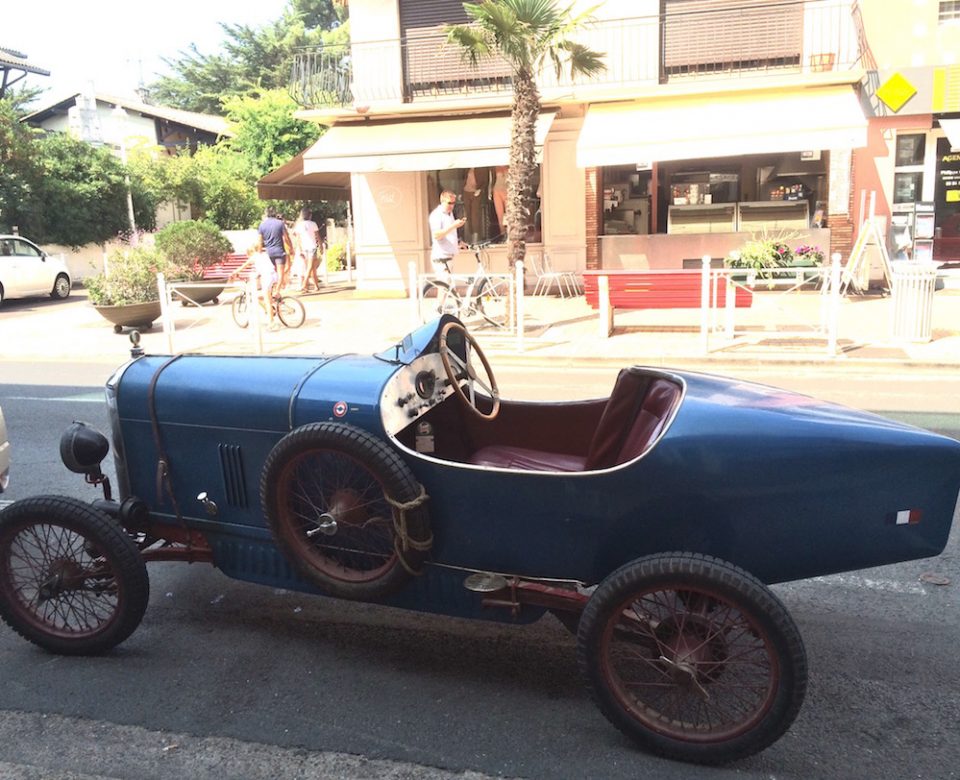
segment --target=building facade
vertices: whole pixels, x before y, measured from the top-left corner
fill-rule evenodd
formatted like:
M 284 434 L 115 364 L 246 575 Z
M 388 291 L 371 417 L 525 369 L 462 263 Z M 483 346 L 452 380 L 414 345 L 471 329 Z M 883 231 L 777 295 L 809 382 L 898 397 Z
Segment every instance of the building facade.
M 548 72 L 539 79 L 543 108 L 536 132 L 540 167 L 528 237 L 530 253 L 547 253 L 557 271 L 603 267 L 676 268 L 696 264 L 704 253 L 719 259 L 759 233 L 777 233 L 847 255 L 862 216 L 860 192 L 875 183 L 874 214 L 882 214 L 879 191 L 890 194 L 909 169 L 885 171 L 885 160 L 869 152 L 881 120 L 905 121 L 876 109 L 877 54 L 869 44 L 872 29 L 885 45 L 890 7 L 898 6 L 905 17 L 925 4 L 939 12 L 943 2 L 856 3 L 851 0 L 606 0 L 576 39 L 605 55 L 606 71 L 595 78 L 574 80 Z M 289 181 L 333 186 L 347 175 L 353 214 L 359 283 L 368 289 L 402 287 L 409 261 L 426 271 L 430 240 L 425 218 L 444 188 L 458 193 L 465 240 L 495 240 L 502 233 L 501 184 L 509 147 L 510 71 L 492 60 L 472 69 L 444 41 L 443 24 L 467 22 L 461 0 L 352 0 L 350 51 L 320 50 L 300 56 L 290 90 L 302 105 L 301 118 L 331 126 L 322 139 L 286 167 Z M 932 133 L 922 155 L 940 143 L 932 113 L 903 126 Z M 495 270 L 506 268 L 506 253 L 492 251 Z M 891 52 L 904 51 L 891 32 Z

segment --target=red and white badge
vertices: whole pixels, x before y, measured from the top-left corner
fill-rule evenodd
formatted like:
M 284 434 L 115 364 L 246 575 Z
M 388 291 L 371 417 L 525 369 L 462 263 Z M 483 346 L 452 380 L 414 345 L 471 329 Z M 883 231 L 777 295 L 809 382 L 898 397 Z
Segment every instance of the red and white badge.
M 333 407 L 333 413 L 335 417 L 340 418 L 345 416 L 348 410 L 347 403 L 344 401 L 337 401 Z

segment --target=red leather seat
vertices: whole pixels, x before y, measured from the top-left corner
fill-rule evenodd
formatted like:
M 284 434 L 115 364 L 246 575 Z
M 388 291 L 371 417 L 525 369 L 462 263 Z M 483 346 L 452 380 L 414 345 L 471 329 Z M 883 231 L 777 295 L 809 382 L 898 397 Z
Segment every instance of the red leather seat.
M 668 379 L 650 377 L 637 369 L 629 368 L 621 371 L 592 438 L 588 453 L 584 456 L 503 445 L 491 445 L 478 450 L 471 458 L 472 464 L 512 469 L 574 472 L 609 468 L 639 456 L 657 437 L 679 401 L 681 390 L 680 386 Z

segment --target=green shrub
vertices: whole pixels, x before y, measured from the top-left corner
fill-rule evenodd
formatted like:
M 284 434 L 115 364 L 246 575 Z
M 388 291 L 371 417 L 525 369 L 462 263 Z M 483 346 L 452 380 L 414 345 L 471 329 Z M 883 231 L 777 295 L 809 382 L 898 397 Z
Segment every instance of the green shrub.
M 84 284 L 87 289 L 90 301 L 95 305 L 124 305 L 149 302 L 159 300 L 156 275 L 160 271 L 168 275 L 168 280 L 177 278 L 180 270 L 170 265 L 158 251 L 151 249 L 139 247 L 123 250 L 116 250 L 107 258 L 107 275 L 101 274 L 85 278 Z
M 345 269 L 346 246 L 342 243 L 336 243 L 329 246 L 326 251 L 326 265 L 328 271 L 337 271 Z
M 182 269 L 182 278 L 193 279 L 201 279 L 203 269 L 219 262 L 232 250 L 231 244 L 214 224 L 204 221 L 187 220 L 169 224 L 157 233 L 155 239 L 157 249 L 163 256 L 167 264 Z

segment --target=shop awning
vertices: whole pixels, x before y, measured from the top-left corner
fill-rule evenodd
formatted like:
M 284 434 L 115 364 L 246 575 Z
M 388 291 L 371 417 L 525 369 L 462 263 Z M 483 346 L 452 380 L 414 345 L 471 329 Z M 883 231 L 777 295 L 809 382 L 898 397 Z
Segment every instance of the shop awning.
M 350 173 L 329 172 L 305 174 L 304 169 L 303 151 L 287 163 L 261 178 L 256 184 L 259 199 L 298 200 L 350 200 Z
M 960 119 L 955 118 L 951 119 L 941 118 L 938 121 L 949 141 L 951 148 L 955 150 L 960 149 Z
M 474 115 L 455 118 L 382 121 L 371 121 L 332 126 L 304 155 L 304 172 L 352 172 L 356 173 L 417 171 L 504 165 L 508 164 L 512 121 L 508 115 Z M 535 141 L 539 155 L 555 114 L 543 111 L 538 118 L 535 131 Z
M 840 86 L 712 96 L 661 98 L 625 103 L 593 104 L 588 109 L 577 144 L 577 164 L 582 167 L 733 156 L 738 155 L 825 149 L 851 149 L 865 146 L 867 123 L 853 88 Z

